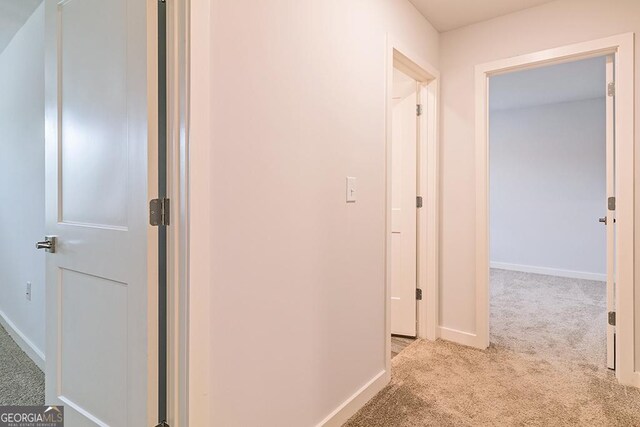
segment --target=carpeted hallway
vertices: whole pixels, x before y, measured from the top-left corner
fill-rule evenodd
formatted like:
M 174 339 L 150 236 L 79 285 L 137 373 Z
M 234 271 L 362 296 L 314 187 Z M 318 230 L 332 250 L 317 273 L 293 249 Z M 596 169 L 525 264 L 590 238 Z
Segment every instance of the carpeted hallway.
M 605 365 L 605 289 L 603 283 L 497 270 L 491 271 L 491 348 L 482 351 L 442 341 L 430 342 L 419 340 L 409 346 L 392 360 L 392 382 L 346 424 L 350 427 L 403 426 L 409 427 L 428 426 L 635 426 L 640 425 L 640 390 L 620 386 Z
M 0 326 L 0 406 L 9 405 L 44 405 L 44 374 L 26 354 L 17 345 L 2 326 Z

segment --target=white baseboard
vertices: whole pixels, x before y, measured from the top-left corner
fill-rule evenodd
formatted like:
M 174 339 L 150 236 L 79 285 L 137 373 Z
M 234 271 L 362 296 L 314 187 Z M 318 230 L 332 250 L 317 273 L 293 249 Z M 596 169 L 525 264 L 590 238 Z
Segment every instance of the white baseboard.
M 43 372 L 45 368 L 45 356 L 43 352 L 35 346 L 35 344 L 26 337 L 6 315 L 4 312 L 0 311 L 0 323 L 18 345 L 33 361 Z
M 472 334 L 467 332 L 457 330 L 444 327 L 439 327 L 439 335 L 442 340 L 448 341 L 467 346 L 481 349 L 485 349 L 487 347 L 482 343 L 480 342 L 479 338 L 476 334 Z
M 340 427 L 390 382 L 390 376 L 387 372 L 383 370 L 342 404 L 322 421 L 318 425 L 318 427 Z
M 606 281 L 606 274 L 578 271 L 533 266 L 496 262 L 491 262 L 490 264 L 491 268 L 523 272 L 540 274 L 552 276 L 599 281 Z

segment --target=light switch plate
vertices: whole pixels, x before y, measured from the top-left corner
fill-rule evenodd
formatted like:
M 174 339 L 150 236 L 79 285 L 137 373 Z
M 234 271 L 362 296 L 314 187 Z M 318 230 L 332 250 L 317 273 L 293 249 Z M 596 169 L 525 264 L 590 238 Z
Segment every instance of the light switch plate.
M 26 299 L 29 301 L 31 301 L 31 292 L 32 286 L 31 282 L 27 282 L 26 285 L 26 293 L 25 291 Z
M 346 202 L 349 203 L 355 203 L 356 201 L 356 197 L 357 193 L 356 188 L 356 178 L 354 177 L 347 177 L 346 180 Z

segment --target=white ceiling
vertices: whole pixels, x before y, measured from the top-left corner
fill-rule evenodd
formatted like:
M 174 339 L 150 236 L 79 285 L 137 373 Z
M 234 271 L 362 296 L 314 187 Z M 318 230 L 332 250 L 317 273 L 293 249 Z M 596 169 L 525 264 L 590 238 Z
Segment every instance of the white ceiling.
M 605 97 L 606 91 L 605 57 L 599 57 L 516 72 L 491 77 L 489 86 L 490 94 L 490 110 L 500 110 L 518 108 L 526 108 L 541 105 L 583 100 L 601 98 Z
M 554 0 L 410 0 L 438 31 L 443 32 L 511 13 L 549 2 Z
M 4 50 L 18 30 L 20 29 L 42 1 L 43 0 L 0 0 L 0 53 Z

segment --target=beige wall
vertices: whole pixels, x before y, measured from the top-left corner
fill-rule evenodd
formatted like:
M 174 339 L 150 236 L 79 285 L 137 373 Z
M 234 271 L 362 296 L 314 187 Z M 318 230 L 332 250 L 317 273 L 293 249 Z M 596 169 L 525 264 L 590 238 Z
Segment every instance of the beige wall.
M 210 324 L 209 331 L 197 324 L 193 327 L 208 334 L 210 358 L 210 394 L 193 395 L 198 402 L 208 401 L 213 418 L 221 426 L 311 426 L 320 422 L 384 369 L 384 332 L 385 126 L 386 40 L 388 32 L 437 67 L 439 35 L 407 0 L 284 0 L 280 1 L 216 0 L 211 1 L 211 63 L 203 55 L 193 59 L 206 70 L 210 66 L 210 79 L 203 81 L 202 70 L 192 70 L 194 121 L 191 164 L 193 224 L 192 241 L 192 291 L 211 292 L 207 310 L 192 292 L 198 315 Z M 357 176 L 358 201 L 354 204 L 345 204 L 345 176 Z M 209 85 L 211 90 L 210 106 L 202 95 Z M 198 33 L 208 25 L 204 20 L 196 20 Z M 206 11 L 207 6 L 198 0 L 192 5 Z M 207 46 L 196 38 L 194 50 Z M 207 176 L 207 185 L 194 180 Z M 209 121 L 200 116 L 209 109 Z
M 475 334 L 475 245 L 474 119 L 474 65 L 550 48 L 628 32 L 640 33 L 640 0 L 559 0 L 547 4 L 442 34 L 440 65 L 442 76 L 442 190 L 441 325 Z M 640 43 L 636 43 L 636 85 L 640 72 Z M 637 226 L 636 231 L 637 250 L 640 250 L 640 231 Z M 636 127 L 640 129 L 640 117 L 636 110 Z M 640 105 L 640 93 L 636 90 L 636 105 Z M 637 270 L 640 265 L 636 260 Z

